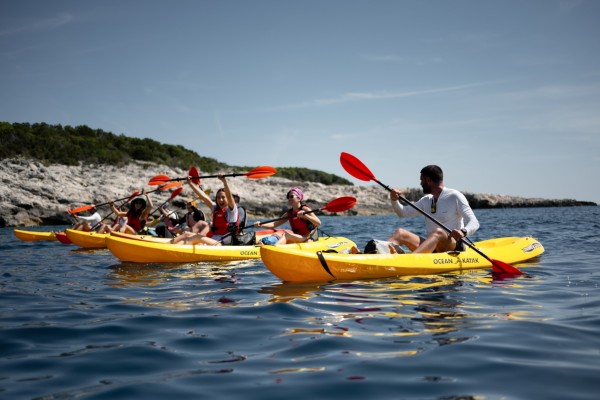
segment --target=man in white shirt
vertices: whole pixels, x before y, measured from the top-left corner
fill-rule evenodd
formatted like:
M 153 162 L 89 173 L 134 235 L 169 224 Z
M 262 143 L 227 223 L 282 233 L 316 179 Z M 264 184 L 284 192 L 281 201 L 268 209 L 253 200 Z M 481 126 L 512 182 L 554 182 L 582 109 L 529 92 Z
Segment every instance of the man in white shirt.
M 442 169 L 435 165 L 428 165 L 421 170 L 420 180 L 422 189 L 426 195 L 413 204 L 418 208 L 428 214 L 451 230 L 450 234 L 426 217 L 426 227 L 427 237 L 423 238 L 409 231 L 399 228 L 395 230 L 388 240 L 393 243 L 406 246 L 414 253 L 423 253 L 442 252 L 456 250 L 462 250 L 462 243 L 460 239 L 473 234 L 479 227 L 479 223 L 472 210 L 465 196 L 457 190 L 444 187 Z M 400 198 L 402 194 L 398 189 L 391 189 L 390 198 L 394 210 L 401 218 L 418 216 L 422 214 L 410 206 L 401 204 Z
M 74 215 L 77 221 L 77 223 L 73 226 L 72 230 L 78 230 L 89 231 L 93 228 L 100 224 L 102 218 L 95 208 L 91 208 L 89 211 L 90 216 L 84 216 Z

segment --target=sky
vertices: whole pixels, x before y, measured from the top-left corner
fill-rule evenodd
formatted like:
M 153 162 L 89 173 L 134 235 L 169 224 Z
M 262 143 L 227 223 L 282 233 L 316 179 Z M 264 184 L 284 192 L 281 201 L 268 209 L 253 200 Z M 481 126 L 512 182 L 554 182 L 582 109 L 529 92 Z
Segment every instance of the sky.
M 361 160 L 381 183 L 397 188 L 419 187 L 419 171 L 427 164 L 438 164 L 444 171 L 445 185 L 462 191 L 552 199 L 573 199 L 600 203 L 600 185 L 595 182 L 600 170 L 600 1 L 593 0 L 359 0 L 199 0 L 190 1 L 118 0 L 88 1 L 0 0 L 0 121 L 89 126 L 95 129 L 182 146 L 231 165 L 311 168 L 338 175 L 358 184 L 374 184 L 353 179 L 339 164 L 340 152 L 348 152 Z

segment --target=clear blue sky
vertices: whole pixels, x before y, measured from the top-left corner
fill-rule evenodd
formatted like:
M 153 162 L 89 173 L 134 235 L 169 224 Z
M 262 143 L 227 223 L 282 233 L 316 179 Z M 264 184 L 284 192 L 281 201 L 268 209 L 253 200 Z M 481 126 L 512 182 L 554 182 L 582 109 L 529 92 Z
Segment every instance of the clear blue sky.
M 444 169 L 446 186 L 469 192 L 600 201 L 600 185 L 596 181 L 600 171 L 600 0 L 551 0 L 357 1 L 353 0 L 123 1 L 1 1 L 0 6 L 0 121 L 88 126 L 128 136 L 151 138 L 164 143 L 180 144 L 203 155 L 234 165 L 314 168 L 350 178 L 339 163 L 340 152 L 346 151 L 360 158 L 383 183 L 396 187 L 418 187 L 419 170 L 426 164 L 438 164 Z

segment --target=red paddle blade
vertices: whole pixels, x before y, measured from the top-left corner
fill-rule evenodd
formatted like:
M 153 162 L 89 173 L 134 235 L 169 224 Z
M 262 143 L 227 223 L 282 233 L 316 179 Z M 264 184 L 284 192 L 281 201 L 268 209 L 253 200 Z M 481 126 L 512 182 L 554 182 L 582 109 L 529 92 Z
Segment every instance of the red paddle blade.
M 158 189 L 161 191 L 163 191 L 174 188 L 179 187 L 183 185 L 183 182 L 179 181 L 178 182 L 174 182 L 168 183 L 163 186 L 162 186 Z
M 180 187 L 173 191 L 169 199 L 170 200 L 171 200 L 177 196 L 183 191 L 183 187 Z
M 347 196 L 348 197 L 341 197 L 333 200 L 321 209 L 332 213 L 345 211 L 353 207 L 357 202 L 356 198 Z
M 197 168 L 193 166 L 189 168 L 188 175 L 190 177 L 192 177 L 192 181 L 195 185 L 199 185 L 200 183 L 199 172 Z
M 130 197 L 129 197 L 125 203 L 129 203 L 132 199 L 139 195 L 141 193 L 138 191 L 136 191 L 132 193 Z
M 374 175 L 364 163 L 354 156 L 346 152 L 342 152 L 340 156 L 340 161 L 342 166 L 349 174 L 358 179 L 363 181 L 367 181 L 376 180 L 376 177 Z
M 77 214 L 82 212 L 87 211 L 95 207 L 93 206 L 95 205 L 84 205 L 86 206 L 82 206 L 69 210 L 69 213 L 72 215 Z
M 521 275 L 524 273 L 512 265 L 511 265 L 501 261 L 497 260 L 489 259 L 492 263 L 493 271 L 493 273 L 498 274 Z
M 276 170 L 274 167 L 268 166 L 260 166 L 244 174 L 245 175 L 249 178 L 252 179 L 257 179 L 267 177 L 276 174 Z
M 157 175 L 152 178 L 151 179 L 148 183 L 148 185 L 154 186 L 156 185 L 160 185 L 165 183 L 171 181 L 171 178 L 169 176 L 162 174 L 161 175 Z

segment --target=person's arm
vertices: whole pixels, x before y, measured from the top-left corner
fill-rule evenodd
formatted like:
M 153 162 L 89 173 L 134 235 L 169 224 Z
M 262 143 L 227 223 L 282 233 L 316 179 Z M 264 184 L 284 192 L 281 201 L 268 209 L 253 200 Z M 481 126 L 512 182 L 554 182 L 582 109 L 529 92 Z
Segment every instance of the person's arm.
M 398 189 L 393 189 L 390 193 L 390 198 L 392 207 L 395 213 L 401 218 L 410 218 L 415 217 L 422 214 L 419 212 L 409 205 L 405 205 L 400 199 L 401 193 Z M 413 204 L 418 208 L 424 211 L 424 205 L 427 201 L 428 197 L 424 196 Z
M 288 220 L 286 219 L 281 219 L 283 220 L 274 221 L 267 223 L 263 224 L 262 225 L 260 221 L 253 222 L 253 226 L 268 229 L 274 229 L 279 226 L 283 224 Z M 287 217 L 287 213 L 286 213 L 281 216 L 281 218 L 286 217 Z
M 392 189 L 389 194 L 390 199 L 392 207 L 395 213 L 400 217 L 404 217 L 404 207 L 399 200 L 401 195 L 400 191 L 396 189 Z
M 310 207 L 306 206 L 303 206 L 301 211 L 298 214 L 314 226 L 317 227 L 321 225 L 321 222 L 317 215 L 308 211 L 312 211 Z
M 228 201 L 228 205 L 230 210 L 233 210 L 236 205 L 235 200 L 230 189 L 227 179 L 223 175 L 219 175 L 218 179 L 223 183 L 225 191 L 226 196 Z
M 475 233 L 479 229 L 480 225 L 475 215 L 466 198 L 462 193 L 458 192 L 459 206 L 459 210 L 463 218 L 464 224 L 464 228 L 467 231 L 465 236 L 469 236 Z
M 117 217 L 122 216 L 126 216 L 127 214 L 127 212 L 121 211 L 111 202 L 110 205 L 112 211 Z
M 209 196 L 202 190 L 195 185 L 188 176 L 187 182 L 191 188 L 198 196 L 207 206 L 212 212 L 213 209 L 213 203 Z
M 150 198 L 147 193 L 144 193 L 145 196 L 147 201 L 147 206 L 143 211 L 141 217 L 142 219 L 146 219 L 147 220 L 151 211 L 153 207 L 153 204 Z

